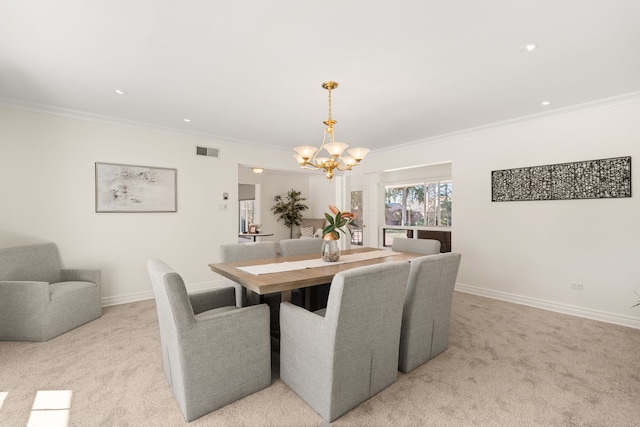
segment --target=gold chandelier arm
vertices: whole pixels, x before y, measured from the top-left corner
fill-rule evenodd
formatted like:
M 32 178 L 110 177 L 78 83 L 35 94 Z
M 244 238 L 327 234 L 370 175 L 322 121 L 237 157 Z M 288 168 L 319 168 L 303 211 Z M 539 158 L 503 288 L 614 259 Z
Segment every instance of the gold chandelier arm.
M 335 167 L 340 171 L 351 171 L 353 166 L 357 166 L 357 164 L 350 165 L 346 165 L 342 163 Z
M 316 159 L 318 155 L 323 149 L 325 145 L 326 141 L 327 131 L 323 132 L 323 140 L 320 146 L 316 152 L 314 154 L 310 160 L 311 162 L 316 163 Z

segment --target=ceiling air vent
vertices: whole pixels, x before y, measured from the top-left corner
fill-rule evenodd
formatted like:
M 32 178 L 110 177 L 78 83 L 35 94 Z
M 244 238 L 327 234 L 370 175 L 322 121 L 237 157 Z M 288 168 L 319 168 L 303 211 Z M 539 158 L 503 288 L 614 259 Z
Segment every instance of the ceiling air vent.
M 207 156 L 212 157 L 219 158 L 219 149 L 206 147 L 201 147 L 197 146 L 196 149 L 196 154 L 200 156 Z

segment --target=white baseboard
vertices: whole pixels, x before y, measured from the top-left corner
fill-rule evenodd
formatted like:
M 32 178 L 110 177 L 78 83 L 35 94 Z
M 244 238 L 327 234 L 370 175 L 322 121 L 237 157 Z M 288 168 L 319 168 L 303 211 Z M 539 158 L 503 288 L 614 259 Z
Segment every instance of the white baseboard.
M 500 291 L 493 290 L 457 283 L 454 290 L 476 295 L 552 311 L 619 325 L 633 328 L 640 329 L 640 318 L 631 317 L 564 304 Z M 102 298 L 102 306 L 104 307 L 129 303 L 146 300 L 155 298 L 150 288 L 148 291 L 129 294 L 111 297 L 106 297 Z M 187 285 L 188 292 L 196 292 L 211 289 L 222 286 L 222 281 L 213 281 Z
M 640 318 L 626 316 L 600 311 L 534 298 L 498 291 L 487 289 L 456 283 L 455 290 L 476 295 L 505 301 L 547 310 L 614 324 L 633 328 L 640 329 Z
M 101 300 L 102 307 L 118 305 L 152 299 L 154 298 L 153 292 L 150 288 L 148 291 L 134 293 L 110 297 L 103 297 Z M 216 288 L 222 286 L 222 281 L 213 281 L 211 282 L 205 282 L 186 285 L 188 292 L 196 292 Z

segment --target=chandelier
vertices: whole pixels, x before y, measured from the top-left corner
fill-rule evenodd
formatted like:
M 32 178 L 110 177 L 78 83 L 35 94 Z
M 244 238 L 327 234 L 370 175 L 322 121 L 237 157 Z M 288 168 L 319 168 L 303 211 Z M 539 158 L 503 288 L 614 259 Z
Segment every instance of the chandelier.
M 321 86 L 328 91 L 328 119 L 323 122 L 326 126 L 322 143 L 319 148 L 311 146 L 300 146 L 293 149 L 297 152 L 293 156 L 300 165 L 304 168 L 315 170 L 323 170 L 328 180 L 331 181 L 334 175 L 334 169 L 341 171 L 351 171 L 353 166 L 357 166 L 370 150 L 366 148 L 354 148 L 347 150 L 348 156 L 341 155 L 349 145 L 342 142 L 336 142 L 334 138 L 334 130 L 333 126 L 337 123 L 332 117 L 331 91 L 338 87 L 338 83 L 331 81 L 326 81 Z M 323 149 L 328 153 L 329 157 L 318 157 Z

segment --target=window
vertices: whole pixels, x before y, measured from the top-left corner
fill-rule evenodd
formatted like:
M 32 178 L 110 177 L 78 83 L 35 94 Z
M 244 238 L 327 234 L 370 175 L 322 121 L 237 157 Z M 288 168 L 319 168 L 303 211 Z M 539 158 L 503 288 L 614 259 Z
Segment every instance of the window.
M 383 247 L 392 247 L 394 238 L 413 238 L 413 230 L 408 229 L 404 229 L 384 228 L 383 231 Z
M 255 207 L 255 200 L 241 200 L 239 203 L 239 211 L 240 215 L 239 222 L 239 232 L 245 233 L 249 231 L 249 226 L 255 223 L 254 217 Z
M 438 226 L 447 227 L 452 225 L 452 180 L 439 180 L 403 185 L 399 186 L 395 185 L 385 187 L 385 225 L 396 226 Z
M 358 246 L 363 246 L 363 228 L 364 220 L 363 216 L 364 212 L 363 205 L 363 190 L 356 190 L 351 192 L 351 197 L 350 212 L 355 215 L 355 219 L 351 225 L 351 245 Z
M 251 225 L 257 225 L 260 218 L 260 184 L 238 184 L 239 216 L 239 232 L 244 233 L 248 232 Z

